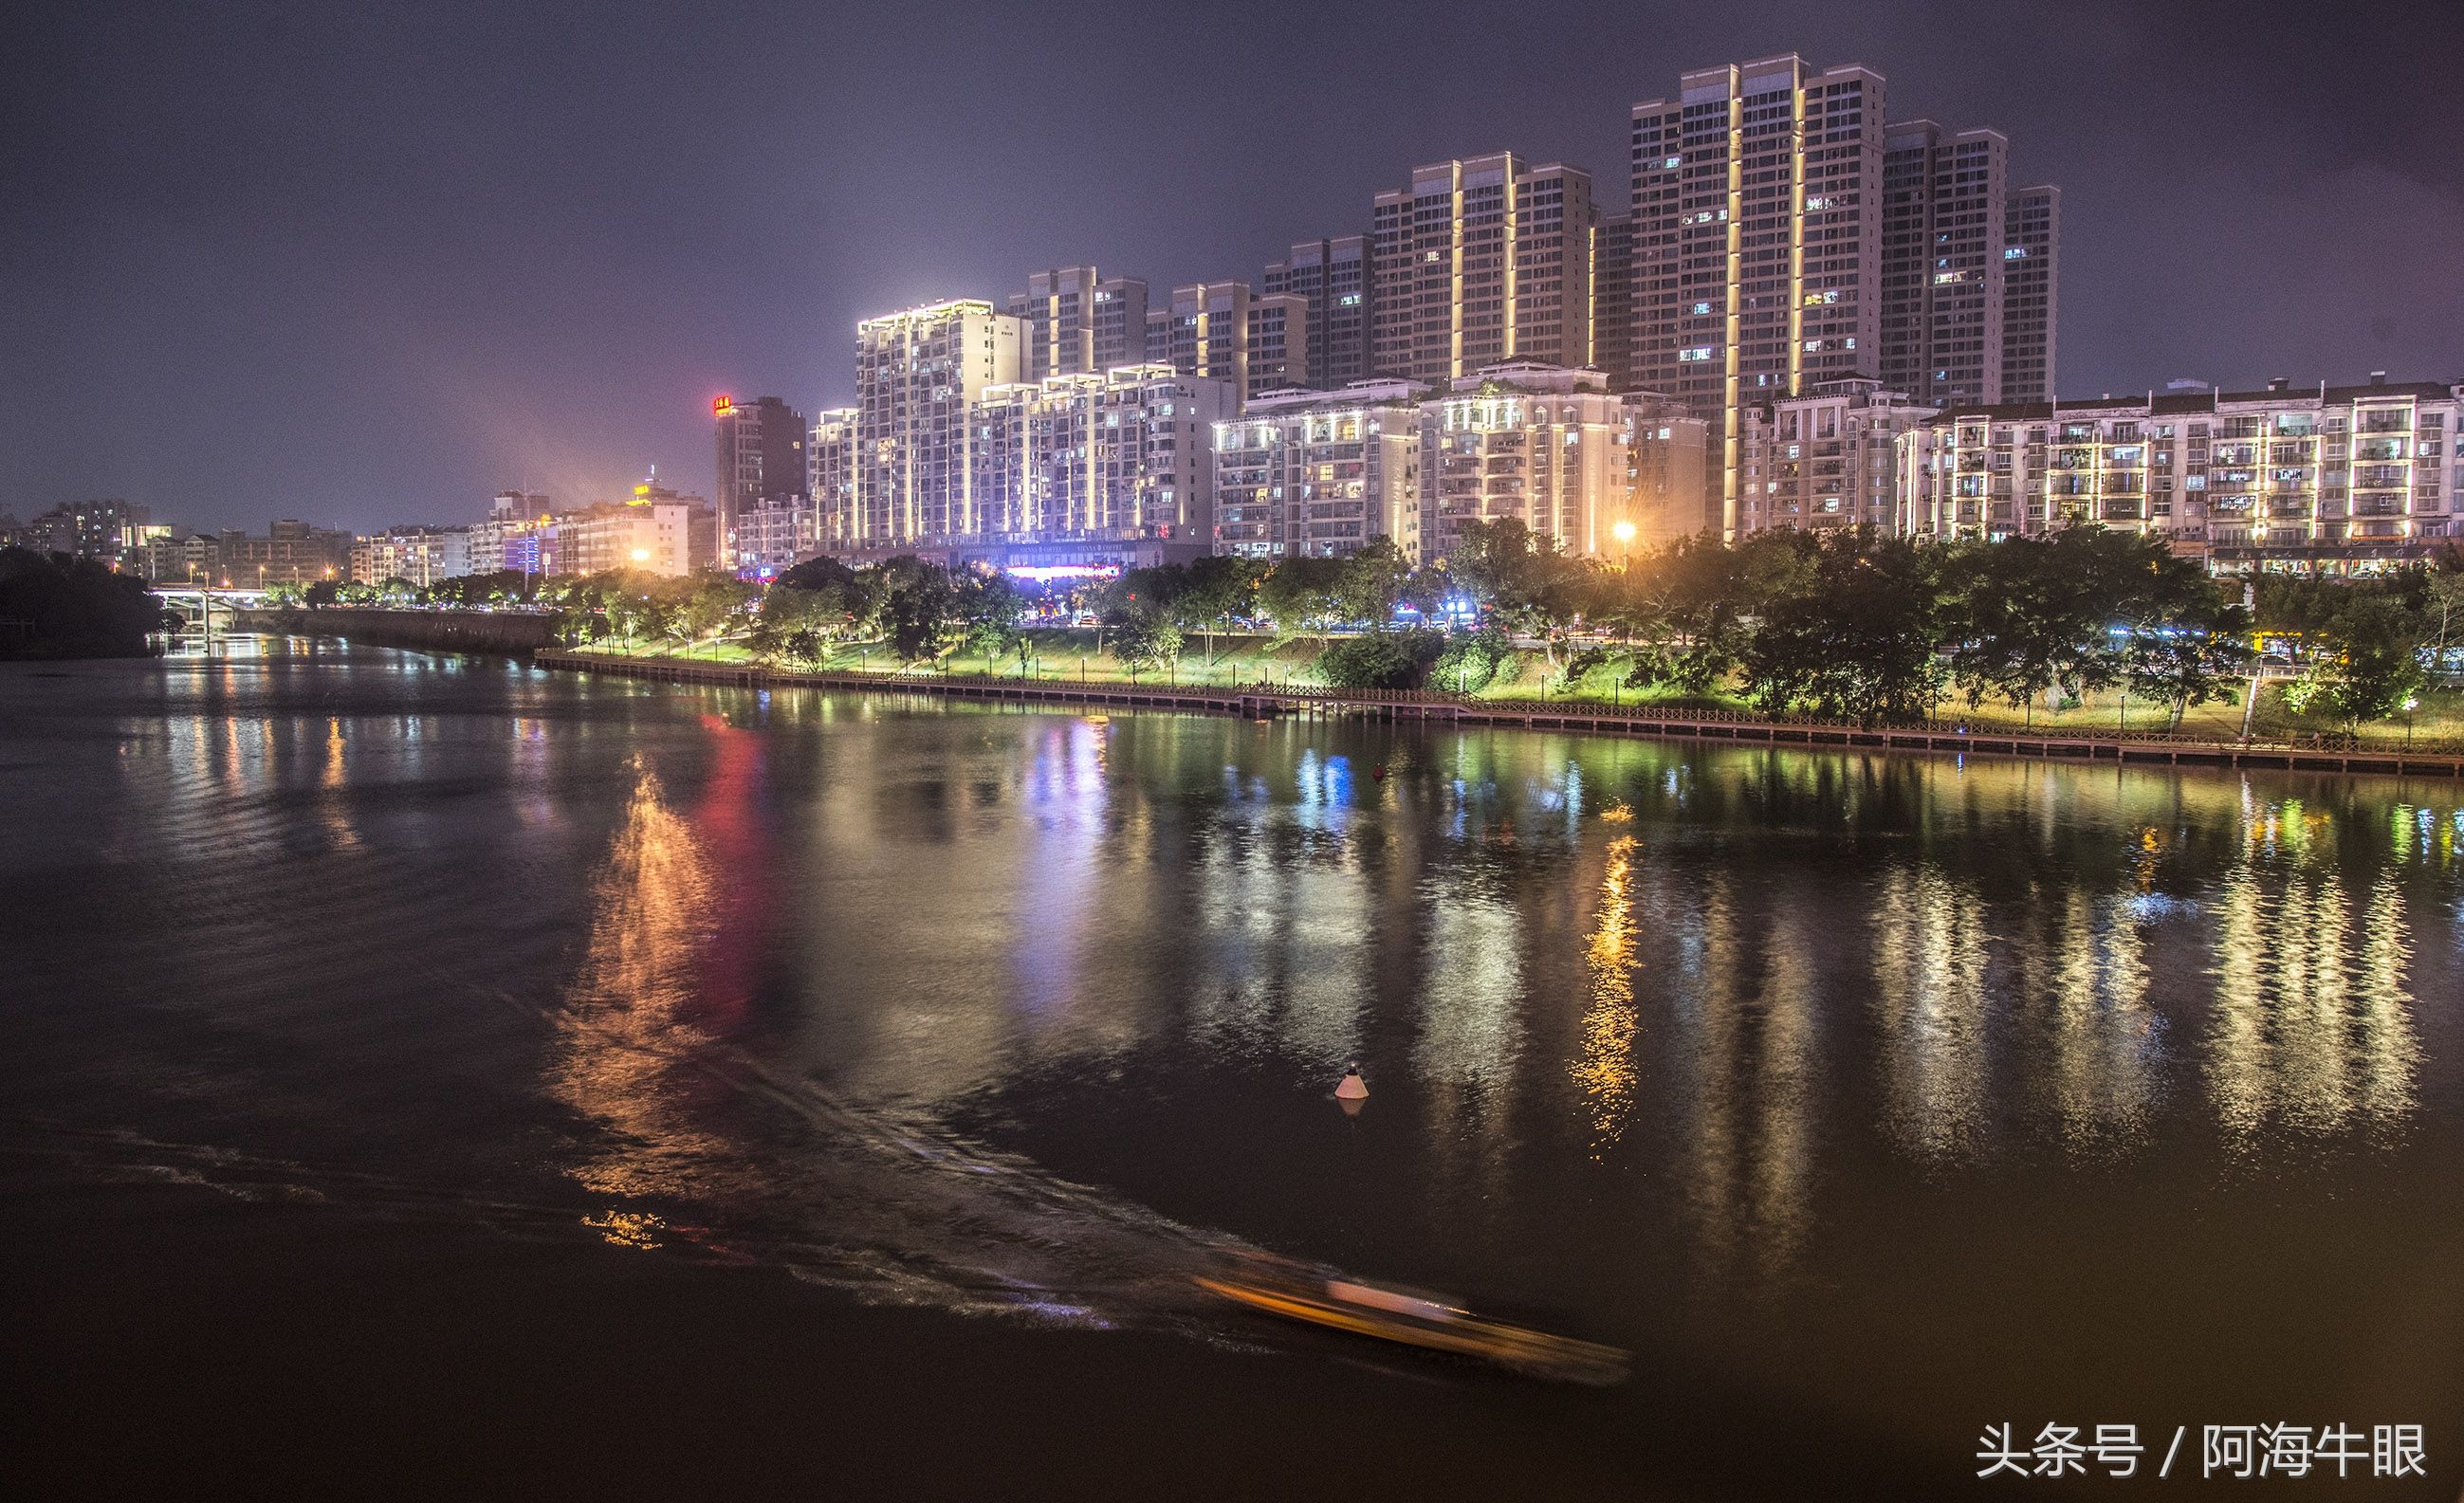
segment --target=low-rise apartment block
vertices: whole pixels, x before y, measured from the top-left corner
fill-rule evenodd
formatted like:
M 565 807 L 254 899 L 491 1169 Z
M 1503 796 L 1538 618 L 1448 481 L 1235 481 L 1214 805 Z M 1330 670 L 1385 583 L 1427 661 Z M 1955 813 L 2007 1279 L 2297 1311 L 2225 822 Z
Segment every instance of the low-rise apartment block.
M 1921 535 L 1997 538 L 2091 523 L 2156 536 L 2218 567 L 2341 571 L 2411 558 L 2464 532 L 2455 445 L 2464 414 L 2464 384 L 2387 381 L 2383 374 L 2361 385 L 2298 387 L 2281 380 L 2257 392 L 2153 392 L 2145 397 L 1950 408 L 1911 428 L 1898 441 L 1903 526 Z

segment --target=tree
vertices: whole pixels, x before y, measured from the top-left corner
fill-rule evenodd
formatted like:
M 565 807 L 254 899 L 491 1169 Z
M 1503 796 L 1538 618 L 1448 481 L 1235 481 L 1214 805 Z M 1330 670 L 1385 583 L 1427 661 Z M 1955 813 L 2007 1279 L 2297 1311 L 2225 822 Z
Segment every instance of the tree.
M 2440 566 L 2427 572 L 2424 584 L 2427 646 L 2431 669 L 2442 674 L 2453 672 L 2452 656 L 2464 648 L 2464 559 L 2452 545 Z
M 1401 632 L 1377 631 L 1330 643 L 1320 653 L 1312 668 L 1321 681 L 1333 687 L 1397 689 L 1417 686 L 1429 664 L 1436 660 L 1445 644 L 1441 635 L 1432 630 L 1419 629 Z
M 722 641 L 734 631 L 749 629 L 760 594 L 759 588 L 728 575 L 713 573 L 696 577 L 689 585 L 680 612 L 681 625 L 689 643 L 706 640 Z
M 841 585 L 810 589 L 784 584 L 783 580 L 773 582 L 763 596 L 749 640 L 756 652 L 764 656 L 783 656 L 817 667 L 826 660 L 832 643 L 847 630 L 848 622 Z
M 1215 661 L 1214 639 L 1217 627 L 1252 609 L 1265 570 L 1256 560 L 1233 555 L 1209 555 L 1189 564 L 1185 586 L 1176 602 L 1176 621 L 1186 630 L 1197 629 L 1204 634 L 1206 658 L 1210 667 Z
M 959 631 L 958 592 L 947 569 L 906 554 L 885 561 L 874 571 L 881 621 L 895 650 L 907 661 L 938 655 L 955 643 Z
M 1809 568 L 1811 535 L 1793 533 L 1758 534 L 1732 548 L 1708 533 L 1678 540 L 1648 556 L 1614 583 L 1610 606 L 1631 632 L 1649 639 L 1638 652 L 1628 682 L 1635 686 L 1666 683 L 1689 694 L 1706 694 L 1735 671 L 1749 638 L 1752 618 L 1766 600 L 1775 598 Z
M 2135 631 L 2124 653 L 2128 686 L 2167 708 L 2169 730 L 2178 730 L 2188 708 L 2231 699 L 2239 677 L 2248 673 L 2254 653 L 2247 640 L 2247 614 L 2236 604 L 2226 604 L 2211 588 L 2206 601 L 2187 603 L 2171 612 L 2163 622 Z
M 1133 673 L 1173 669 L 1183 648 L 1183 635 L 1178 625 L 1160 614 L 1137 613 L 1120 624 L 1115 640 L 1115 655 Z
M 1504 627 L 1540 642 L 1553 677 L 1558 669 L 1558 650 L 1598 593 L 1600 575 L 1595 564 L 1563 556 L 1552 539 L 1534 535 L 1520 518 L 1505 518 L 1463 523 L 1447 569 Z
M 1294 555 L 1278 561 L 1260 584 L 1257 595 L 1259 608 L 1276 623 L 1279 634 L 1287 637 L 1302 635 L 1310 625 L 1322 625 L 1339 613 L 1345 566 L 1341 559 Z
M 1391 537 L 1380 536 L 1341 559 L 1342 570 L 1334 590 L 1336 611 L 1346 619 L 1381 629 L 1392 621 L 1396 608 L 1404 597 L 1412 569 L 1406 556 Z
M 989 661 L 1000 658 L 1023 640 L 1017 624 L 1025 601 L 1008 576 L 997 570 L 967 575 L 958 588 L 955 610 L 970 648 Z
M 161 602 L 143 578 L 114 571 L 96 560 L 12 547 L 0 550 L 0 658 L 82 658 L 144 656 L 153 649 L 148 638 L 171 625 Z
M 1852 718 L 1864 726 L 1919 719 L 1928 708 L 1940 678 L 1936 660 L 1941 616 L 1934 552 L 1907 540 L 1878 538 L 1868 528 L 1824 535 L 1812 548 L 1813 570 L 1793 589 L 1768 603 L 1743 657 L 1754 698 L 1769 712 L 1800 706 L 1821 715 Z
M 2303 679 L 2287 689 L 2287 700 L 2299 712 L 2314 706 L 2327 709 L 2350 727 L 2393 716 L 2417 693 L 2425 679 L 2421 650 L 2421 623 L 2393 594 L 2375 592 L 2353 594 L 2335 614 L 2325 633 L 2331 651 L 2315 661 Z

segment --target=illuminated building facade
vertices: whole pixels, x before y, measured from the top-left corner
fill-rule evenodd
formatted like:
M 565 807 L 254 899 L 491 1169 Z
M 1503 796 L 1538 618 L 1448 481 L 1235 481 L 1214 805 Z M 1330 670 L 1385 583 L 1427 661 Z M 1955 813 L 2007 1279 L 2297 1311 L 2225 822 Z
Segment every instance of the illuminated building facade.
M 1578 367 L 1592 361 L 1593 284 L 1597 219 L 1588 172 L 1557 163 L 1529 167 L 1508 151 L 1467 160 L 1454 160 L 1415 168 L 1410 185 L 1375 195 L 1370 250 L 1372 375 L 1441 383 L 1514 359 Z
M 1685 73 L 1677 97 L 1638 103 L 1631 112 L 1633 385 L 1672 394 L 1708 420 L 1723 529 L 1732 529 L 1742 484 L 1746 410 L 1750 404 L 1874 370 L 1880 324 L 1884 80 L 1861 66 L 1818 71 L 1792 55 Z
M 400 580 L 420 588 L 473 574 L 470 529 L 458 527 L 399 527 L 385 533 L 354 537 L 349 554 L 349 578 L 356 583 L 380 584 Z M 219 566 L 217 572 L 234 585 L 253 582 L 244 574 L 226 565 Z
M 715 530 L 703 508 L 679 498 L 606 504 L 556 513 L 540 537 L 541 573 L 550 575 L 582 576 L 615 570 L 638 571 L 669 577 L 692 574 L 699 562 L 695 533 Z
M 2058 241 L 2057 189 L 2008 189 L 2006 141 L 1995 131 L 1950 131 L 1926 120 L 1886 126 L 1884 78 L 1859 65 L 1818 69 L 1791 54 L 1685 73 L 1677 95 L 1632 108 L 1631 385 L 1672 393 L 1713 423 L 1713 496 L 1726 531 L 1739 528 L 1753 409 L 1847 379 L 1874 379 L 1921 402 L 2001 402 L 2008 386 L 2052 391 Z
M 1306 367 L 1309 380 L 1305 383 L 1334 391 L 1370 377 L 1370 256 L 1368 236 L 1355 234 L 1294 243 L 1287 259 L 1267 266 L 1261 285 L 1266 294 L 1291 294 L 1305 299 L 1308 311 Z
M 1869 527 L 1889 534 L 1900 530 L 1898 437 L 1931 419 L 1939 408 L 1919 403 L 1868 379 L 1824 381 L 1806 396 L 1783 399 L 1749 409 L 1746 416 L 1747 444 L 1737 519 L 1737 533 Z
M 1913 427 L 1898 441 L 1903 527 L 1920 535 L 1997 538 L 2089 523 L 2152 535 L 2222 567 L 2339 571 L 2415 556 L 2464 532 L 2455 445 L 2464 415 L 2464 384 L 2389 382 L 2378 375 L 2366 385 L 2296 387 L 2281 380 L 2257 392 L 2149 393 L 2148 397 L 1950 408 Z
M 856 408 L 824 409 L 815 415 L 807 437 L 806 453 L 808 477 L 807 491 L 815 516 L 815 545 L 823 550 L 847 544 L 855 524 L 859 415 Z
M 777 397 L 761 397 L 745 403 L 723 395 L 715 400 L 716 505 L 720 568 L 744 567 L 736 534 L 742 515 L 764 507 L 802 510 L 806 496 L 805 425 L 803 416 Z
M 540 574 L 539 536 L 553 509 L 551 499 L 546 493 L 514 490 L 498 492 L 492 500 L 490 518 L 470 528 L 471 570 L 475 576 L 509 570 L 525 574 Z
M 800 502 L 768 501 L 736 517 L 732 568 L 738 573 L 764 578 L 782 571 L 816 552 L 817 512 Z
M 1447 556 L 1459 542 L 1464 522 L 1520 518 L 1534 535 L 1551 538 L 1569 553 L 1596 555 L 1617 551 L 1613 530 L 1619 520 L 1644 525 L 1632 510 L 1630 445 L 1635 437 L 1635 419 L 1624 397 L 1610 392 L 1604 373 L 1514 360 L 1454 381 L 1448 393 L 1422 403 L 1419 467 L 1421 490 L 1420 553 L 1432 561 Z
M 1022 368 L 1023 320 L 979 300 L 962 298 L 866 320 L 858 326 L 857 440 L 853 503 L 847 512 L 847 544 L 869 546 L 977 535 L 985 529 L 985 513 L 971 487 L 973 437 L 970 409 L 987 388 L 1018 381 Z
M 1632 427 L 1626 448 L 1629 481 L 1626 519 L 1636 523 L 1638 545 L 1659 543 L 1717 530 L 1717 518 L 1710 509 L 1707 486 L 1707 423 L 1675 399 L 1650 392 L 1629 392 L 1622 397 Z M 1617 540 L 1616 553 L 1621 555 L 1629 551 L 1626 541 Z
M 1006 311 L 1022 320 L 1021 381 L 1041 381 L 1050 376 L 1098 373 L 1143 360 L 1149 298 L 1147 283 L 1135 278 L 1104 279 L 1094 267 L 1071 267 L 1031 272 L 1025 292 L 1009 296 Z
M 1327 556 L 1352 553 L 1376 537 L 1391 537 L 1414 561 L 1419 561 L 1420 403 L 1428 388 L 1406 381 L 1375 381 L 1355 383 L 1339 393 L 1294 391 L 1261 398 L 1213 428 L 1215 475 L 1214 551 L 1255 557 Z
M 1229 381 L 1183 375 L 1161 365 L 1134 365 L 989 388 L 973 406 L 972 486 L 986 525 L 967 542 L 1061 542 L 1147 539 L 1197 544 L 1209 534 L 1214 474 L 1210 436 L 1217 423 L 1238 409 Z

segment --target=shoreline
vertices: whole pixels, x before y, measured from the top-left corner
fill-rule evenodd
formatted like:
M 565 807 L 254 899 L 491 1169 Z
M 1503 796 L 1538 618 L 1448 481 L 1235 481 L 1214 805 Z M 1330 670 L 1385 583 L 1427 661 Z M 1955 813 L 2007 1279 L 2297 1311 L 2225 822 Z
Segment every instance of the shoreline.
M 2211 767 L 2464 778 L 2464 755 L 2139 738 L 2040 735 L 2008 731 L 1969 732 L 1656 712 L 1645 707 L 1617 709 L 1463 698 L 1422 690 L 1343 690 L 1277 685 L 1181 686 L 1077 683 L 988 677 L 789 670 L 750 664 L 640 658 L 543 648 L 530 656 L 536 666 L 656 681 L 753 688 L 804 687 L 1056 706 L 1139 708 L 1228 714 L 1246 718 L 1338 716 L 1643 736 L 1648 738 L 1815 750 L 1910 752 L 2114 765 Z

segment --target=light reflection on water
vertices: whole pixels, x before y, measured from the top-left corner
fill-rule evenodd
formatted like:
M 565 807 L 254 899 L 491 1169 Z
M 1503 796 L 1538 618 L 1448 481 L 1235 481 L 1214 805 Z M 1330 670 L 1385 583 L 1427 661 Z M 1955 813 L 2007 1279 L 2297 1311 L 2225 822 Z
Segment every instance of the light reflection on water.
M 1854 1252 L 1880 1210 L 1952 1187 L 1991 1204 L 2014 1248 L 2118 1185 L 2184 1204 L 2241 1185 L 2364 1161 L 2451 1183 L 2459 1081 L 2457 852 L 2464 804 L 2453 787 L 1711 749 L 1567 736 L 1129 715 L 1103 718 L 491 674 L 421 674 L 369 663 L 220 669 L 47 723 L 8 703 L 30 744 L 26 816 L 0 831 L 0 869 L 37 898 L 94 863 L 143 887 L 158 937 L 85 946 L 113 987 L 246 1021 L 253 1007 L 325 1008 L 305 1050 L 367 1030 L 374 1064 L 225 1107 L 211 1130 L 246 1132 L 250 1110 L 355 1122 L 345 1082 L 400 1073 L 449 1103 L 492 1092 L 526 1126 L 516 1174 L 545 1159 L 578 1198 L 562 1225 L 663 1254 L 722 1240 L 816 1275 L 969 1300 L 1102 1313 L 1151 1308 L 1205 1239 L 1193 1226 L 1490 1288 L 1550 1277 L 1549 1296 L 1610 1323 L 1657 1319 L 1661 1272 L 1774 1298 L 1796 1279 L 1860 1288 L 1898 1272 Z M 444 983 L 510 997 L 537 1034 L 454 1033 Z M 346 934 L 358 969 L 349 989 L 314 987 L 332 957 L 284 952 L 297 932 Z M 442 1162 L 515 1150 L 440 1123 L 398 1128 Z M 1322 1098 L 1351 1057 L 1375 1092 L 1356 1121 Z M 115 1059 L 112 1082 L 157 1078 Z

